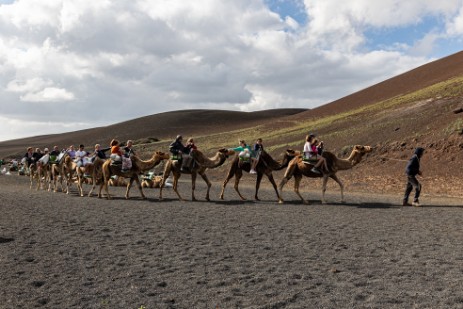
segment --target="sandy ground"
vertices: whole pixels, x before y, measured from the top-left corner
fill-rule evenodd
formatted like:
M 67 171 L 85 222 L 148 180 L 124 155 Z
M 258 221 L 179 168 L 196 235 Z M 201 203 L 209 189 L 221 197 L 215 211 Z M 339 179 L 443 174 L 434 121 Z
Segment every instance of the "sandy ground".
M 123 188 L 110 188 L 115 200 L 78 197 L 75 185 L 70 195 L 30 190 L 26 177 L 0 176 L 0 279 L 0 308 L 172 308 L 463 308 L 463 224 L 463 200 L 424 197 L 422 208 L 397 206 L 401 197 L 383 195 L 379 196 L 346 192 L 347 204 L 339 204 L 339 191 L 327 194 L 329 205 L 320 205 L 320 192 L 302 192 L 312 203 L 304 206 L 290 190 L 291 182 L 285 190 L 286 205 L 275 204 L 275 193 L 267 188 L 261 190 L 261 203 L 238 201 L 231 185 L 226 190 L 226 201 L 218 201 L 219 186 L 215 183 L 211 191 L 212 202 L 178 202 L 170 189 L 164 192 L 165 201 L 157 201 L 159 189 L 146 189 L 148 200 L 141 200 L 136 188 L 132 192 L 133 199 L 125 201 Z M 200 182 L 197 186 L 197 198 L 204 199 L 205 186 Z M 180 185 L 184 197 L 189 197 L 189 184 L 182 181 Z M 252 188 L 243 188 L 243 194 L 253 197 Z

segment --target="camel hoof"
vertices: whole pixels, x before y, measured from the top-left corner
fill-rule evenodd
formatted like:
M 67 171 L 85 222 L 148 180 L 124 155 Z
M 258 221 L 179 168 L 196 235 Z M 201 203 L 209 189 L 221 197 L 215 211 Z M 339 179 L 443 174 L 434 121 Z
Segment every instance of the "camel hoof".
M 281 199 L 277 202 L 280 204 L 284 204 L 284 200 Z

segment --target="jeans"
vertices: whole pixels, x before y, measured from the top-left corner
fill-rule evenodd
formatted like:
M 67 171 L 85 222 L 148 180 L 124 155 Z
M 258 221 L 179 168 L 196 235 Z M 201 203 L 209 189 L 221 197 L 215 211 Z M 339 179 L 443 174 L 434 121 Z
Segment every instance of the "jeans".
M 417 180 L 415 175 L 407 175 L 408 179 L 405 192 L 404 198 L 404 202 L 408 202 L 409 196 L 414 186 L 415 188 L 415 192 L 414 201 L 417 202 L 419 198 L 421 190 L 421 185 L 419 181 Z

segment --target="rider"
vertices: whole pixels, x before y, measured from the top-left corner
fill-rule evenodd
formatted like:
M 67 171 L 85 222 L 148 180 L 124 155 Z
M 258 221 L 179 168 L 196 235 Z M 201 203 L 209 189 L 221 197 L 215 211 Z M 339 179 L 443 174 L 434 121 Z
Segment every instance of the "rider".
M 318 154 L 316 138 L 315 140 L 315 134 L 310 134 L 306 136 L 306 141 L 304 145 L 304 160 L 309 162 L 311 161 L 316 162 L 314 166 L 310 171 L 317 174 L 321 174 L 320 167 L 323 163 L 326 171 L 327 170 L 327 166 L 325 158 Z
M 248 146 L 244 140 L 239 140 L 239 144 L 241 145 L 235 148 L 232 148 L 233 151 L 239 152 L 239 157 L 241 161 L 247 161 L 250 159 L 252 162 L 251 167 L 250 174 L 256 174 L 256 172 L 253 168 L 254 162 L 255 160 L 253 152 L 250 146 Z

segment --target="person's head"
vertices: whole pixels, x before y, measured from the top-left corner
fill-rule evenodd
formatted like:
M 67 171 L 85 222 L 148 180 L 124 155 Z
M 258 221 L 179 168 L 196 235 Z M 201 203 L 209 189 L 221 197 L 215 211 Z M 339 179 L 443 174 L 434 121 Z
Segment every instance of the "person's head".
M 133 146 L 133 141 L 132 140 L 128 140 L 127 143 L 127 147 L 130 148 Z
M 80 150 L 84 150 L 84 148 L 85 148 L 83 144 L 80 144 L 79 147 Z
M 32 147 L 28 147 L 27 150 L 27 152 L 32 152 L 33 150 L 33 148 Z
M 313 141 L 315 137 L 315 135 L 313 134 L 308 134 L 306 137 L 306 142 L 313 142 Z
M 110 147 L 117 146 L 119 145 L 119 141 L 115 139 L 114 139 L 110 142 L 110 146 L 112 146 Z
M 178 135 L 177 134 L 176 141 L 181 142 L 183 139 L 182 135 Z
M 57 145 L 56 144 L 53 148 L 54 151 L 59 151 L 59 149 Z
M 49 149 L 48 148 L 44 148 L 44 152 L 45 154 L 49 152 Z
M 100 150 L 101 145 L 99 144 L 95 144 L 94 148 L 95 146 L 95 150 Z
M 246 144 L 245 140 L 241 140 L 243 139 L 239 140 L 239 144 L 244 147 L 246 146 Z
M 414 153 L 420 158 L 421 158 L 424 153 L 425 149 L 421 147 L 418 147 L 416 148 Z
M 258 138 L 256 141 L 257 144 L 262 144 L 262 138 Z
M 189 138 L 187 141 L 188 144 L 194 144 L 194 139 L 193 138 Z
M 70 145 L 69 148 L 70 150 L 74 150 L 74 146 L 72 145 Z
M 36 148 L 35 151 L 37 153 L 41 153 L 41 149 L 40 148 Z

